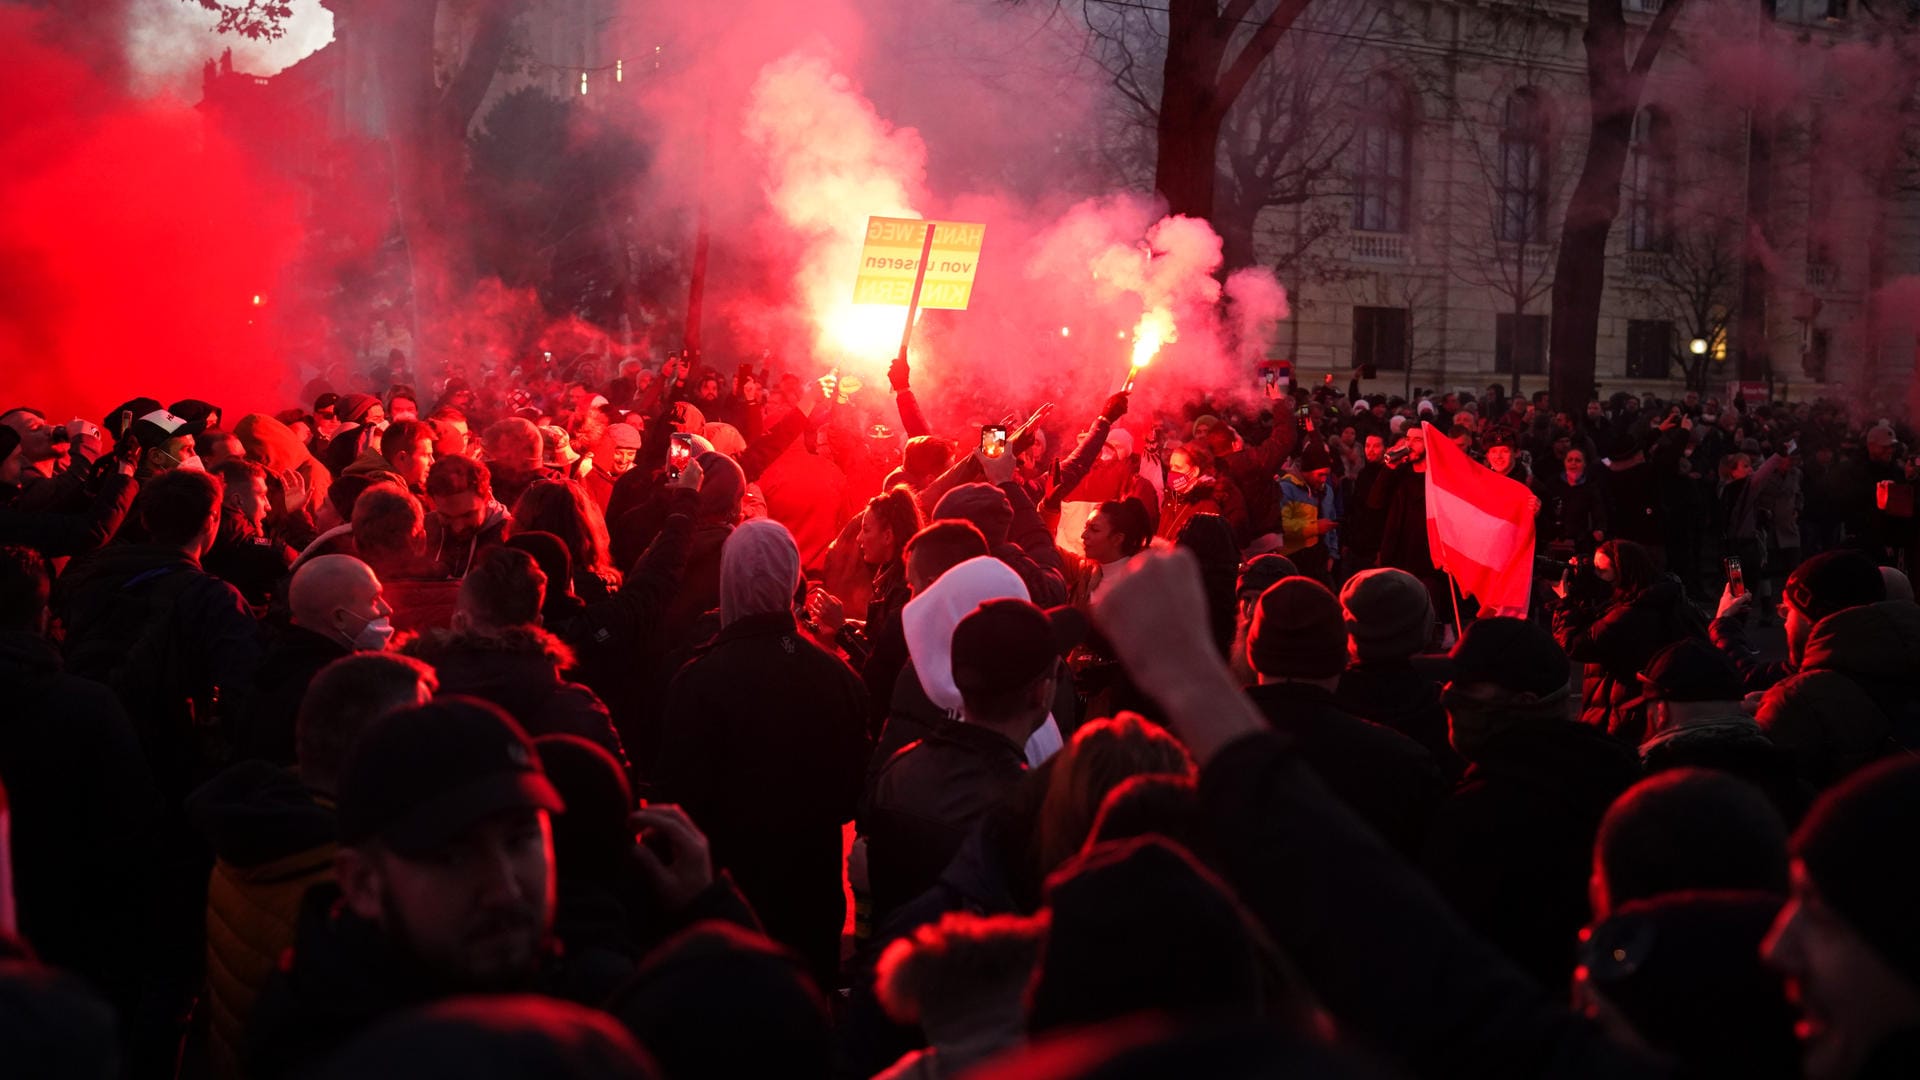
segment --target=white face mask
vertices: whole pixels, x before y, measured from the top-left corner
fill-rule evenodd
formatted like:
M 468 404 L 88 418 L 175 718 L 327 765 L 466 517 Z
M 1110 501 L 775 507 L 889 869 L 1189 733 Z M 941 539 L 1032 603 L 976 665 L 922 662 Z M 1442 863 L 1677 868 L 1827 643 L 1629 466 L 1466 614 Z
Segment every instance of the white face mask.
M 379 652 L 384 650 L 395 632 L 388 616 L 380 616 L 364 623 L 359 632 L 353 636 L 350 645 L 356 651 Z

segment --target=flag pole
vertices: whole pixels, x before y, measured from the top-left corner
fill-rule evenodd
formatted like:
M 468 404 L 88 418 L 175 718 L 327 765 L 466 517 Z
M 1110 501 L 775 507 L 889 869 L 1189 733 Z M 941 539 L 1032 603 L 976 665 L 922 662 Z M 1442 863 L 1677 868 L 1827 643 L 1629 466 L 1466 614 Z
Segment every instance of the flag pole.
M 903 365 L 907 363 L 909 345 L 916 315 L 918 310 L 936 226 L 933 222 L 928 222 L 925 227 L 924 240 L 916 270 L 916 275 L 911 294 L 897 362 Z
M 1459 592 L 1457 587 L 1457 583 L 1450 571 L 1447 575 L 1455 618 L 1457 639 L 1464 636 L 1464 629 L 1461 616 Z

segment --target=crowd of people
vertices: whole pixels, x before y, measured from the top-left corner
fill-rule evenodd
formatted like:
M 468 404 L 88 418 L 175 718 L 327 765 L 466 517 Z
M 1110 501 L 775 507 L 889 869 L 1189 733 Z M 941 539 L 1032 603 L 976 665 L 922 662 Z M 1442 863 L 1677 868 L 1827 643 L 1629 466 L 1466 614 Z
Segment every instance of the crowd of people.
M 227 417 L 215 400 L 131 399 L 94 422 L 33 401 L 0 413 L 0 786 L 0 1058 L 23 1075 L 173 1077 L 848 1077 L 1208 1075 L 1880 1078 L 1920 1073 L 1920 864 L 1898 850 L 1920 821 L 1920 610 L 1905 572 L 1920 555 L 1908 428 L 1827 405 L 1597 395 L 1578 415 L 1501 393 L 1368 394 L 1356 377 L 1141 407 L 1124 391 L 1083 417 L 955 402 L 924 410 L 903 361 L 879 388 L 740 366 L 731 378 L 676 354 L 656 364 L 528 363 L 418 392 L 401 356 L 371 376 L 329 370 L 286 412 Z M 1481 613 L 1434 564 L 1428 543 L 1427 440 L 1441 438 L 1532 491 L 1538 558 L 1528 618 Z M 926 417 L 973 410 L 986 422 L 937 432 Z

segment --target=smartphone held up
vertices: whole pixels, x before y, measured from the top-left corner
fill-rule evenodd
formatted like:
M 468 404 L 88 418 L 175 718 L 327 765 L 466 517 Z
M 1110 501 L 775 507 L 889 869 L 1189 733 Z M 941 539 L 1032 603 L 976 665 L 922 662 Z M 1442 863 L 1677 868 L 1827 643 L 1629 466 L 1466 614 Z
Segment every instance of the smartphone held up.
M 1003 457 L 1007 450 L 1009 430 L 1005 425 L 984 425 L 981 429 L 980 451 L 983 456 L 989 459 Z
M 667 475 L 669 480 L 678 479 L 693 456 L 694 447 L 693 436 L 688 433 L 675 433 L 670 436 L 670 442 L 667 466 Z

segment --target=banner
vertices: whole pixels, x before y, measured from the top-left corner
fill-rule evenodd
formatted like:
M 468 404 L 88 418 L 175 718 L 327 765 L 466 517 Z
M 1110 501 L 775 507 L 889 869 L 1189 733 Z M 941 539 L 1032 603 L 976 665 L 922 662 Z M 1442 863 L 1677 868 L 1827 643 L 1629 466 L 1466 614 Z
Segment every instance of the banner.
M 926 236 L 926 227 L 931 224 L 935 229 L 919 303 L 920 308 L 959 310 L 967 309 L 984 239 L 985 224 L 878 217 L 870 217 L 854 288 L 853 303 L 908 307 Z

